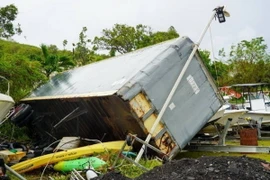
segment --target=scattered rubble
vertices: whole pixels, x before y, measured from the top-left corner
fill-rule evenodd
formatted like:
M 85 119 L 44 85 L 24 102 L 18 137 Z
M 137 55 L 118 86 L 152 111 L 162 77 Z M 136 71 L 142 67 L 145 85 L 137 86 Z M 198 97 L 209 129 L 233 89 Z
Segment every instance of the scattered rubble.
M 163 165 L 164 166 L 157 167 L 135 179 L 136 180 L 164 180 L 177 179 L 198 180 L 202 180 L 206 179 L 211 180 L 215 179 L 238 180 L 244 180 L 248 179 L 250 180 L 254 179 L 259 180 L 265 180 L 270 179 L 270 165 L 266 162 L 262 160 L 243 156 L 239 157 L 221 156 L 223 157 L 203 157 L 196 159 L 186 158 L 179 160 L 174 160 Z M 99 177 L 94 180 L 131 180 L 125 177 L 118 173 L 111 172 L 107 174 Z

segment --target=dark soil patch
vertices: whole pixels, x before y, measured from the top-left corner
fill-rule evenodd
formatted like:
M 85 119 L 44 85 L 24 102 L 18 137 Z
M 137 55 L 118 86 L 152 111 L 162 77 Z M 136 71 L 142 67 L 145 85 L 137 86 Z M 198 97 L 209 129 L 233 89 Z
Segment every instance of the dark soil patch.
M 112 172 L 114 171 L 110 172 L 104 175 L 98 176 L 100 177 L 93 178 L 93 180 L 131 180 L 131 179 L 126 177 L 122 175 L 118 172 Z
M 203 157 L 196 159 L 192 159 L 186 158 L 179 160 L 174 160 L 143 174 L 134 180 L 175 180 L 179 179 L 196 180 L 234 180 L 266 180 L 270 179 L 270 170 L 263 167 L 261 163 L 267 163 L 261 160 L 252 158 L 244 157 L 233 157 L 225 156 L 223 157 Z M 129 180 L 131 179 L 122 176 L 121 174 L 113 172 L 108 173 L 95 179 L 98 180 Z

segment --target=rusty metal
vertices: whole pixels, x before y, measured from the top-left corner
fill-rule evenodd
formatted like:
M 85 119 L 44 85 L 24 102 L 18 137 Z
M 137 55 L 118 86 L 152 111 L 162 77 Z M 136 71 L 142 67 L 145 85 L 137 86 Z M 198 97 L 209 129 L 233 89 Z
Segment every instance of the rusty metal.
M 131 134 L 128 135 L 131 137 L 132 137 L 132 141 L 136 140 L 137 141 L 145 145 L 147 146 L 145 147 L 148 147 L 160 154 L 163 158 L 167 158 L 168 154 L 166 153 L 165 153 L 159 149 L 149 144 L 144 142 L 145 141 L 139 138 L 135 135 Z
M 256 146 L 258 146 L 258 140 L 257 129 L 247 128 L 245 129 L 241 129 L 240 132 L 240 145 Z
M 134 98 L 130 100 L 130 106 L 137 116 L 143 122 L 145 129 L 145 133 L 148 135 L 157 117 L 157 113 L 156 115 L 155 112 L 151 112 L 153 113 L 147 116 L 149 117 L 143 121 L 143 117 L 152 109 L 152 106 L 148 99 L 143 93 L 139 93 L 139 94 L 134 97 Z M 164 124 L 160 121 L 155 130 L 151 135 L 153 139 L 155 139 L 156 146 L 165 154 L 167 154 L 171 152 L 171 151 L 176 145 L 170 134 L 166 131 L 161 133 L 162 135 L 157 137 L 158 133 L 159 135 L 164 129 Z
M 146 97 L 141 93 L 140 93 L 134 97 L 130 102 L 131 107 L 134 111 L 138 117 L 138 118 L 142 118 L 151 108 L 151 104 L 147 101 Z

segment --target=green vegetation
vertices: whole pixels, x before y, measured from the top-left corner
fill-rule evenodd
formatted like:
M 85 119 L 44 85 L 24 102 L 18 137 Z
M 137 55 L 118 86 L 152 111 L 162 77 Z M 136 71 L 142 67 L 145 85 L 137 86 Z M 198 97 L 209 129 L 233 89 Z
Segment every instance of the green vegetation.
M 179 34 L 178 34 L 173 26 L 170 27 L 167 32 L 153 32 L 149 26 L 144 25 L 140 24 L 135 27 L 129 26 L 125 24 L 115 24 L 113 28 L 111 29 L 103 29 L 102 32 L 102 36 L 100 37 L 95 37 L 93 44 L 98 48 L 102 49 L 109 50 L 111 56 L 114 56 L 116 52 L 122 54 L 136 50 L 144 47 L 162 42 L 171 39 L 178 37 L 179 37 Z
M 270 160 L 270 155 L 268 154 L 260 154 L 244 153 L 235 153 L 219 152 L 183 152 L 178 155 L 177 158 L 181 159 L 182 158 L 198 158 L 204 156 L 218 156 L 216 157 L 223 156 L 248 156 L 246 157 L 261 159 L 269 162 Z
M 252 38 L 251 41 L 243 40 L 236 45 L 232 45 L 229 53 L 227 55 L 224 50 L 225 49 L 220 50 L 219 54 L 220 60 L 211 61 L 209 51 L 205 50 L 206 51 L 200 51 L 201 56 L 209 70 L 219 86 L 223 86 L 235 84 L 246 83 L 260 83 L 258 82 L 270 83 L 270 78 L 269 74 L 270 66 L 270 55 L 267 51 L 267 45 L 265 42 L 263 37 Z
M 145 171 L 124 159 L 123 158 L 119 158 L 114 168 L 114 171 L 119 172 L 123 175 L 130 178 L 134 178 L 139 176 L 145 172 Z M 118 152 L 112 151 L 110 151 L 92 155 L 104 160 L 108 164 L 98 169 L 96 169 L 96 171 L 102 174 L 104 174 L 112 170 L 112 167 L 116 159 Z M 43 178 L 47 180 L 50 176 L 56 180 L 62 180 L 69 179 L 70 175 L 70 173 L 64 174 L 66 173 L 51 171 L 49 166 L 47 170 L 46 168 L 46 173 L 45 173 Z M 161 166 L 162 162 L 156 159 L 151 159 L 147 160 L 145 159 L 141 159 L 139 163 L 149 170 L 153 169 L 154 167 Z M 42 168 L 35 170 L 28 173 L 22 174 L 26 179 L 40 179 L 41 173 L 41 172 L 45 169 Z M 85 177 L 85 172 L 84 172 L 80 174 Z M 15 179 L 17 178 L 12 176 L 14 175 L 10 175 L 11 178 Z
M 11 142 L 15 141 L 23 143 L 27 143 L 31 141 L 26 133 L 30 130 L 25 127 L 21 128 L 20 128 L 14 125 L 14 124 L 9 121 L 6 122 L 0 126 L 0 135 L 2 142 L 0 143 L 7 142 Z M 3 140 L 4 139 L 6 140 Z
M 100 36 L 96 37 L 92 40 L 87 37 L 87 27 L 83 27 L 78 36 L 78 42 L 73 42 L 71 51 L 66 49 L 70 40 L 63 40 L 63 51 L 54 45 L 50 45 L 42 44 L 38 47 L 28 45 L 20 44 L 11 40 L 12 36 L 22 32 L 20 25 L 13 25 L 18 14 L 18 10 L 15 5 L 9 5 L 5 7 L 0 7 L 0 75 L 5 77 L 11 82 L 11 95 L 17 102 L 38 86 L 46 82 L 54 75 L 73 68 L 103 60 L 118 54 L 122 54 L 174 38 L 179 37 L 178 33 L 172 25 L 166 32 L 159 31 L 155 32 L 149 26 L 140 24 L 134 27 L 124 24 L 116 24 L 110 29 L 103 29 Z M 232 45 L 229 54 L 225 53 L 224 49 L 220 50 L 219 59 L 211 60 L 209 51 L 205 50 L 200 50 L 200 55 L 208 69 L 218 86 L 222 86 L 240 83 L 252 83 L 263 82 L 270 83 L 270 55 L 267 51 L 267 45 L 262 36 L 249 40 L 243 40 L 236 45 Z M 11 137 L 21 142 L 29 139 L 27 137 L 24 129 L 15 127 L 9 122 L 0 127 L 1 136 L 8 140 Z M 126 161 L 119 160 L 117 164 L 117 169 L 126 176 L 132 178 L 136 177 L 143 173 L 143 170 Z M 198 157 L 204 155 L 242 155 L 244 154 L 222 153 L 191 152 L 187 153 L 181 153 L 178 157 Z M 161 164 L 161 162 L 154 160 L 141 160 L 140 164 L 150 169 Z M 116 154 L 109 154 L 107 160 L 109 166 L 99 171 L 105 173 L 112 164 Z M 247 154 L 247 156 L 259 158 L 270 161 L 270 156 L 263 154 Z M 56 179 L 66 179 L 67 177 L 59 173 L 51 175 Z M 5 91 L 6 87 L 0 81 L 0 91 Z M 40 170 L 37 175 L 27 175 L 27 179 L 40 175 Z M 105 50 L 107 54 L 100 54 L 98 53 Z M 105 156 L 104 154 L 98 156 Z
M 9 5 L 5 7 L 0 7 L 0 75 L 8 79 L 11 85 L 10 94 L 16 102 L 28 95 L 31 91 L 47 81 L 56 74 L 76 67 L 103 60 L 109 57 L 113 56 L 117 53 L 125 53 L 177 37 L 180 36 L 172 26 L 165 32 L 159 31 L 154 33 L 149 26 L 139 24 L 135 27 L 132 27 L 125 24 L 115 24 L 112 29 L 102 29 L 102 37 L 96 37 L 93 41 L 87 37 L 87 27 L 83 27 L 78 36 L 78 43 L 72 43 L 73 49 L 70 51 L 66 49 L 69 40 L 63 40 L 63 50 L 58 49 L 58 47 L 54 45 L 50 45 L 42 44 L 38 47 L 22 44 L 12 41 L 12 36 L 22 32 L 20 25 L 16 26 L 12 23 L 15 21 L 18 14 L 18 10 L 15 5 Z M 5 138 L 10 136 L 20 141 L 28 140 L 23 129 L 17 128 L 8 123 L 6 125 L 0 127 L 0 131 Z M 6 82 L 0 81 L 0 92 L 7 92 L 7 87 Z M 99 54 L 99 50 L 103 50 L 105 49 L 108 54 Z M 14 130 L 15 127 L 16 129 L 14 134 L 7 133 Z
M 2 39 L 6 39 L 10 40 L 13 35 L 22 33 L 20 25 L 16 26 L 13 23 L 18 14 L 18 10 L 15 5 L 9 5 L 5 7 L 0 7 L 0 75 L 5 77 L 10 81 L 11 87 L 10 95 L 14 98 L 16 102 L 24 97 L 35 88 L 44 83 L 54 75 L 73 68 L 102 60 L 114 55 L 117 53 L 125 53 L 170 39 L 174 38 L 179 36 L 174 27 L 170 27 L 167 32 L 153 32 L 149 26 L 139 24 L 135 27 L 132 27 L 125 24 L 115 24 L 112 29 L 102 29 L 102 37 L 96 37 L 93 41 L 87 37 L 87 27 L 83 27 L 81 32 L 79 34 L 77 43 L 72 43 L 73 48 L 72 51 L 65 50 L 69 40 L 63 40 L 63 46 L 64 50 L 59 50 L 57 46 L 41 44 L 40 47 L 36 47 L 17 43 L 13 41 L 7 41 Z M 5 82 L 0 82 L 0 91 L 5 92 L 7 87 L 1 84 Z M 108 54 L 99 54 L 98 50 L 107 50 Z
M 97 36 L 92 40 L 87 37 L 87 27 L 83 27 L 78 36 L 78 43 L 72 43 L 73 51 L 65 50 L 69 40 L 63 40 L 63 46 L 64 50 L 60 50 L 57 46 L 41 44 L 40 47 L 36 47 L 3 40 L 4 39 L 10 39 L 13 35 L 22 33 L 21 25 L 16 26 L 14 23 L 18 14 L 18 10 L 15 5 L 8 5 L 4 7 L 0 7 L 0 74 L 10 80 L 11 84 L 11 96 L 17 101 L 24 97 L 35 88 L 46 81 L 52 76 L 75 67 L 84 65 L 105 59 L 112 56 L 129 52 L 151 45 L 174 38 L 179 37 L 178 33 L 172 25 L 166 32 L 159 31 L 154 32 L 151 27 L 141 24 L 136 25 L 135 27 L 124 24 L 116 24 L 111 28 L 106 28 L 101 31 L 102 36 Z M 204 62 L 218 85 L 219 86 L 229 85 L 237 83 L 243 83 L 270 82 L 270 77 L 268 72 L 270 68 L 270 55 L 267 51 L 267 45 L 262 37 L 258 37 L 249 41 L 244 39 L 236 45 L 232 45 L 229 54 L 225 53 L 224 49 L 220 50 L 219 54 L 219 58 L 214 61 L 210 59 L 210 52 L 206 50 L 200 50 L 200 54 Z M 109 54 L 99 54 L 100 50 L 104 50 Z M 0 90 L 4 90 L 2 85 Z
M 220 152 L 182 152 L 184 153 L 179 153 L 177 156 L 178 159 L 185 158 L 198 158 L 202 156 L 246 156 L 248 157 L 261 159 L 266 161 L 270 162 L 270 155 L 266 153 L 238 153 Z M 262 146 L 269 147 L 270 145 L 270 141 L 268 140 L 258 140 L 258 146 Z M 229 141 L 229 140 L 225 142 L 227 143 L 225 144 L 230 145 L 240 145 L 240 141 L 239 140 Z
M 129 163 L 126 162 L 126 163 L 118 168 L 121 173 L 122 174 L 127 177 L 131 178 L 135 178 L 143 174 L 145 171 L 138 167 L 133 164 Z M 151 159 L 153 160 L 140 160 L 140 164 L 146 168 L 150 170 L 154 168 L 154 167 L 161 166 L 162 164 L 161 162 L 155 159 Z
M 189 158 L 198 158 L 202 156 L 244 156 L 262 159 L 263 160 L 270 161 L 270 155 L 268 154 L 242 153 L 236 153 L 216 152 L 182 152 L 177 155 L 176 159 Z M 123 175 L 130 178 L 135 178 L 139 176 L 145 172 L 145 171 L 124 159 L 123 158 L 119 158 L 114 169 L 115 171 L 119 172 Z M 117 153 L 113 151 L 108 151 L 110 152 L 104 152 L 99 154 L 95 154 L 93 155 L 102 159 L 107 162 L 107 165 L 97 170 L 99 172 L 103 174 L 104 174 L 110 171 L 115 160 L 116 160 L 117 154 Z M 154 167 L 161 166 L 162 162 L 156 159 L 152 159 L 148 160 L 144 159 L 141 159 L 139 163 L 145 167 L 150 170 L 154 168 Z M 48 178 L 51 177 L 58 180 L 62 180 L 66 179 L 71 176 L 70 175 L 69 173 L 65 174 L 57 172 L 53 172 L 49 169 L 47 169 L 44 178 Z M 28 179 L 39 179 L 41 174 L 41 171 L 43 171 L 43 168 L 41 168 L 22 175 Z M 270 142 L 265 140 L 258 140 L 259 146 L 269 146 Z M 226 141 L 228 145 L 239 145 L 239 141 Z M 83 176 L 86 173 L 82 173 Z M 12 175 L 9 176 L 13 177 Z M 16 179 L 15 176 L 14 179 Z
M 70 56 L 64 54 L 58 53 L 56 48 L 56 52 L 53 52 L 49 53 L 48 46 L 42 44 L 41 47 L 43 57 L 40 60 L 43 70 L 43 71 L 48 79 L 52 73 L 55 72 L 60 72 L 67 69 L 71 68 L 75 66 L 75 63 Z
M 41 56 L 41 52 L 39 48 L 31 46 L 26 45 L 22 45 L 18 43 L 6 41 L 0 39 L 0 68 L 1 76 L 3 76 L 9 80 L 11 85 L 10 93 L 13 98 L 17 101 L 19 100 L 32 90 L 32 89 L 36 87 L 40 84 L 46 82 L 46 77 L 41 71 L 42 66 L 40 62 L 35 59 Z M 6 86 L 1 86 L 1 88 L 6 88 Z M 4 90 L 0 88 L 1 92 Z
M 16 18 L 18 13 L 18 10 L 16 6 L 12 4 L 0 8 L 0 38 L 4 38 L 7 39 L 11 37 L 16 34 L 21 34 L 22 32 L 21 28 L 19 23 L 17 26 L 14 26 L 13 22 Z
M 20 26 L 15 26 L 13 23 L 17 16 L 19 10 L 13 5 L 0 8 L 0 75 L 5 77 L 11 81 L 11 96 L 17 101 L 24 97 L 35 88 L 47 81 L 51 77 L 56 74 L 73 68 L 102 60 L 115 55 L 129 52 L 164 41 L 178 37 L 180 36 L 172 25 L 166 32 L 159 31 L 154 32 L 150 26 L 140 24 L 134 27 L 123 24 L 115 24 L 111 29 L 103 29 L 100 37 L 96 36 L 93 41 L 87 37 L 87 27 L 83 27 L 79 34 L 77 43 L 72 43 L 73 47 L 72 51 L 65 50 L 69 40 L 63 40 L 63 46 L 64 50 L 60 50 L 57 46 L 41 44 L 40 47 L 36 47 L 3 40 L 3 38 L 9 39 L 15 34 L 20 34 L 21 30 Z M 209 51 L 205 50 L 200 50 L 200 54 L 209 71 L 215 80 L 218 86 L 230 85 L 237 83 L 243 83 L 270 82 L 270 77 L 268 72 L 270 68 L 270 57 L 263 37 L 258 37 L 249 41 L 243 40 L 236 45 L 232 45 L 229 54 L 225 53 L 224 49 L 220 50 L 219 55 L 220 59 L 215 61 L 211 60 Z M 99 54 L 100 50 L 104 50 L 109 54 Z M 4 90 L 5 86 L 1 86 L 0 90 Z

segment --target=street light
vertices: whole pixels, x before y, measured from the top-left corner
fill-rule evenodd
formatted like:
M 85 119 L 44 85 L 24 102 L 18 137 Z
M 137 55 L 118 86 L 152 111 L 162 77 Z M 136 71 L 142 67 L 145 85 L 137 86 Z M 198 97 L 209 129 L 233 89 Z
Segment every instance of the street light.
M 231 15 L 226 11 L 224 10 L 224 6 L 220 7 L 218 7 L 214 9 L 216 12 L 215 18 L 216 16 L 221 24 L 222 23 L 226 21 L 225 16 L 228 17 Z

